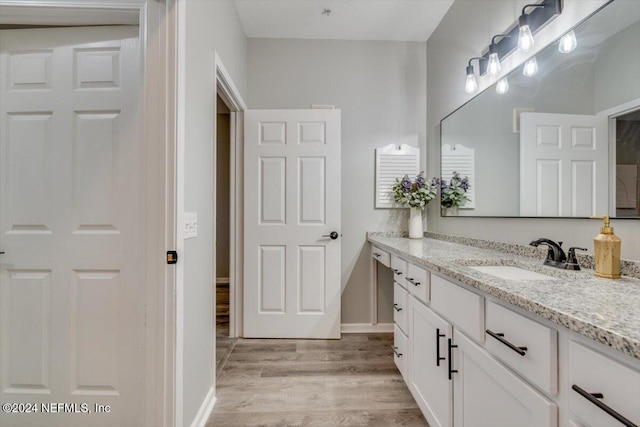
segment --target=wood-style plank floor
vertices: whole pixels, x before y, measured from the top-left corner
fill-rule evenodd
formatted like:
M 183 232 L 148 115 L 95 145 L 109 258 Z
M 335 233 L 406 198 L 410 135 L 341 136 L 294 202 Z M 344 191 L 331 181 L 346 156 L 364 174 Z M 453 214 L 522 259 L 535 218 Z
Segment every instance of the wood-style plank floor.
M 217 378 L 217 402 L 206 426 L 428 426 L 394 364 L 391 347 L 393 334 L 345 334 L 341 340 L 285 340 L 239 339 Z

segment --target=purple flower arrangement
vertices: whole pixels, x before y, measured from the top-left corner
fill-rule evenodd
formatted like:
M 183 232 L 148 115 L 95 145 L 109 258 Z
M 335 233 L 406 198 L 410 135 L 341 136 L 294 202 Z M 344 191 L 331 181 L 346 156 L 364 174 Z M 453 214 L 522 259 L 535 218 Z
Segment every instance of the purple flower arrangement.
M 439 185 L 439 179 L 433 178 L 428 182 L 425 181 L 424 172 L 420 172 L 413 181 L 406 174 L 401 180 L 397 178 L 392 188 L 395 202 L 407 207 L 412 207 L 419 208 L 423 210 L 431 200 L 435 199 Z

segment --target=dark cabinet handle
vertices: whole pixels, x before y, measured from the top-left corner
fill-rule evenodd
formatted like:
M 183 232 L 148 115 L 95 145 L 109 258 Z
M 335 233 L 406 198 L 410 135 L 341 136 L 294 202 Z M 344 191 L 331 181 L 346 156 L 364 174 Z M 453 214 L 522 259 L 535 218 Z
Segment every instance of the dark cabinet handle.
M 398 348 L 392 345 L 391 347 L 392 347 L 394 353 L 398 358 L 402 357 L 403 354 L 398 352 Z
M 440 338 L 445 337 L 445 334 L 440 334 L 440 330 L 438 327 L 436 330 L 436 365 L 440 367 L 440 362 L 441 360 L 445 360 L 445 358 L 440 356 Z
M 415 282 L 413 278 L 408 278 L 407 276 L 406 280 L 413 284 L 413 285 L 418 286 L 420 285 L 420 282 Z
M 0 255 L 5 254 L 5 252 L 4 251 L 0 251 Z
M 457 370 L 453 370 L 452 367 L 453 363 L 452 356 L 452 349 L 458 347 L 457 345 L 453 345 L 452 343 L 452 339 L 448 339 L 448 379 L 452 381 L 452 374 L 458 372 Z
M 521 346 L 516 346 L 505 339 L 503 338 L 505 334 L 501 333 L 496 333 L 492 331 L 488 329 L 487 328 L 486 333 L 514 351 L 520 355 L 525 356 L 528 349 L 527 347 Z
M 398 305 L 394 303 L 393 305 L 394 309 L 398 312 L 402 311 L 402 308 L 400 307 L 398 307 Z
M 380 257 L 382 255 L 379 253 L 374 253 L 372 254 L 376 257 Z
M 394 274 L 398 275 L 402 275 L 403 273 L 397 269 L 393 269 Z
M 638 427 L 638 426 L 599 400 L 604 397 L 602 393 L 590 393 L 586 391 L 578 386 L 574 384 L 571 388 L 590 402 L 614 418 L 619 422 L 627 427 Z

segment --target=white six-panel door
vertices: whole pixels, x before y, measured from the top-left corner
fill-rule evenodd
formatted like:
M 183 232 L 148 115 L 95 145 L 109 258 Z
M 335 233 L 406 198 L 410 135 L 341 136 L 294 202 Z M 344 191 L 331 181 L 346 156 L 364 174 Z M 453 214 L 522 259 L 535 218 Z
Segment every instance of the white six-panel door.
M 138 27 L 104 27 L 64 29 L 10 30 L 0 31 L 0 250 L 7 252 L 0 256 L 0 401 L 5 402 L 77 404 L 63 409 L 53 407 L 57 413 L 36 413 L 22 414 L 0 413 L 1 426 L 139 426 L 143 424 L 144 320 L 141 229 L 143 216 L 141 144 L 137 129 L 137 108 L 140 87 Z M 77 414 L 84 409 L 95 411 L 95 404 L 109 406 L 110 413 Z
M 245 112 L 245 167 L 244 276 L 244 337 L 301 338 L 340 338 L 340 238 L 334 239 L 328 237 L 332 231 L 340 234 L 340 142 L 340 110 L 254 110 Z
M 607 118 L 603 116 L 539 113 L 522 113 L 520 121 L 520 216 L 562 216 L 585 217 L 607 214 L 609 205 L 608 182 L 608 143 Z

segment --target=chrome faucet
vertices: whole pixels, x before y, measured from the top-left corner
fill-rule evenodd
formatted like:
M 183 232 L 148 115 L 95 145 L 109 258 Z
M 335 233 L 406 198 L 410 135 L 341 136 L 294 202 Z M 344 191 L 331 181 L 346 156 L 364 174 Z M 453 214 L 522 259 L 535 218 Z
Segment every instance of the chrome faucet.
M 531 246 L 537 247 L 542 244 L 542 245 L 546 245 L 549 249 L 544 264 L 545 265 L 561 268 L 565 268 L 567 257 L 562 247 L 562 242 L 557 243 L 547 238 L 540 238 L 530 242 Z

